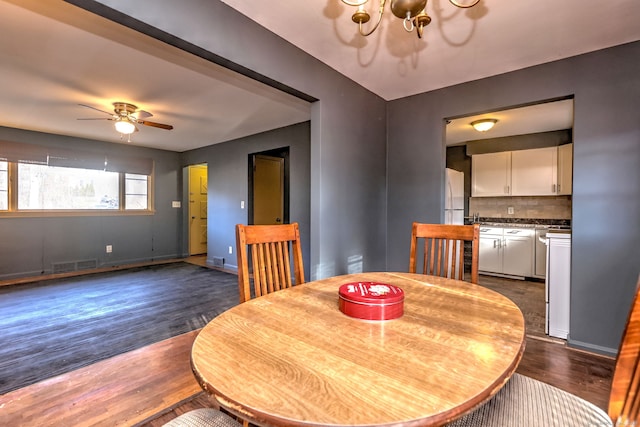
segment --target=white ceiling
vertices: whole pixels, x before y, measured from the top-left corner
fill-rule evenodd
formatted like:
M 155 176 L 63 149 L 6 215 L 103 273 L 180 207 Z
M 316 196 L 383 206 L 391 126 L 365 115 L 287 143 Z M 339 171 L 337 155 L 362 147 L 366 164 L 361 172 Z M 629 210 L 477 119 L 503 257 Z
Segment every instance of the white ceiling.
M 538 104 L 459 118 L 449 120 L 446 130 L 446 145 L 453 145 L 469 141 L 511 136 L 570 129 L 573 127 L 573 99 Z M 476 131 L 471 125 L 473 121 L 488 118 L 497 119 L 496 125 L 490 130 L 485 132 Z
M 350 17 L 355 9 L 339 0 L 277 0 L 262 1 L 248 0 L 220 0 L 387 100 L 391 100 L 556 60 L 633 41 L 640 40 L 640 0 L 610 0 L 602 2 L 579 0 L 482 0 L 472 9 L 458 9 L 446 0 L 429 0 L 426 12 L 433 18 L 422 39 L 403 29 L 402 21 L 391 14 L 388 0 L 381 26 L 369 37 L 361 37 Z M 379 3 L 375 0 L 369 0 L 367 9 L 372 16 L 372 23 Z
M 84 103 L 110 112 L 112 102 L 129 102 L 155 115 L 148 120 L 174 125 L 171 131 L 142 126 L 131 138 L 133 144 L 177 151 L 184 151 L 308 120 L 310 116 L 310 104 L 148 38 L 58 0 L 0 0 L 0 20 L 3 32 L 0 42 L 0 125 L 115 142 L 123 142 L 108 120 L 78 122 L 77 118 L 109 117 L 105 114 L 77 105 Z M 338 0 L 304 0 L 304 9 L 297 0 L 221 0 L 385 99 L 390 100 L 633 41 L 640 40 L 640 0 L 611 0 L 595 6 L 584 1 L 572 0 L 501 1 L 481 0 L 478 6 L 465 11 L 456 8 L 444 0 L 430 0 L 427 11 L 434 18 L 421 40 L 403 30 L 401 22 L 387 11 L 380 28 L 366 39 L 358 35 L 350 17 L 352 9 Z M 507 111 L 502 112 L 490 138 L 512 126 L 511 135 L 556 129 L 512 128 L 521 120 L 510 120 Z M 447 135 L 460 141 L 470 136 Z M 460 125 L 468 131 L 470 117 Z M 447 126 L 448 133 L 455 130 L 457 122 Z

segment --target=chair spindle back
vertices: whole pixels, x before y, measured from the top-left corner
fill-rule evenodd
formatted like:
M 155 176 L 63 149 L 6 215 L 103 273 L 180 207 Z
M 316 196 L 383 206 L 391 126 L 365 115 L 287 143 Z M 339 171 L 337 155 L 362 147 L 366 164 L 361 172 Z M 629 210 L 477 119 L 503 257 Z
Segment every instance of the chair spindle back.
M 418 247 L 419 239 L 424 239 L 422 250 L 422 274 L 434 275 L 464 280 L 464 245 L 465 241 L 471 242 L 471 283 L 478 283 L 479 230 L 479 224 L 470 225 L 426 224 L 414 222 L 412 227 L 409 272 L 416 273 L 417 268 Z
M 257 297 L 298 284 L 304 283 L 304 272 L 298 223 L 279 225 L 247 225 L 237 224 L 236 230 L 238 269 L 238 279 L 241 303 L 252 298 L 252 293 L 249 269 L 249 259 L 247 247 L 250 249 L 253 278 L 253 295 Z M 293 277 L 291 269 L 291 258 L 293 258 Z

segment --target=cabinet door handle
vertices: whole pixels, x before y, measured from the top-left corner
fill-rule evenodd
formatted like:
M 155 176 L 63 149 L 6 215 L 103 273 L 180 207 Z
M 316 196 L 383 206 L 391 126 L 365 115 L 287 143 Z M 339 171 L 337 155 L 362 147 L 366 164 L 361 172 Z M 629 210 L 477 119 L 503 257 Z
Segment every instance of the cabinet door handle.
M 505 239 L 504 240 L 503 238 L 501 247 L 504 246 L 502 247 L 507 247 L 507 240 Z
M 494 239 L 493 242 L 493 248 L 497 248 L 497 244 L 498 240 L 496 239 Z
M 560 193 L 561 191 L 561 186 L 559 183 L 557 186 L 557 193 Z
M 552 187 L 552 192 L 554 193 L 558 192 L 556 190 L 556 184 L 553 184 Z

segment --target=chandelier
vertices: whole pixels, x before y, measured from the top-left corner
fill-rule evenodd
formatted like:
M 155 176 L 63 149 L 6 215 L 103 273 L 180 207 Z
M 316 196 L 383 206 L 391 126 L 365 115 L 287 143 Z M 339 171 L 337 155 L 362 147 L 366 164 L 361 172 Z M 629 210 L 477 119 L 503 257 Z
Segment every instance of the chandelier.
M 403 24 L 404 28 L 407 32 L 412 32 L 415 28 L 419 38 L 422 38 L 423 30 L 431 21 L 431 17 L 426 12 L 427 0 L 390 0 L 390 7 L 393 14 L 397 17 L 404 20 Z M 372 34 L 378 27 L 382 18 L 387 0 L 379 0 L 378 16 L 377 21 L 373 28 L 369 31 L 365 31 L 362 26 L 371 20 L 371 17 L 364 7 L 370 0 L 342 0 L 342 2 L 350 6 L 358 7 L 357 11 L 352 15 L 352 21 L 358 25 L 360 34 L 366 36 Z M 450 3 L 459 8 L 470 8 L 476 5 L 480 0 L 473 0 L 466 3 L 455 0 L 449 0 Z

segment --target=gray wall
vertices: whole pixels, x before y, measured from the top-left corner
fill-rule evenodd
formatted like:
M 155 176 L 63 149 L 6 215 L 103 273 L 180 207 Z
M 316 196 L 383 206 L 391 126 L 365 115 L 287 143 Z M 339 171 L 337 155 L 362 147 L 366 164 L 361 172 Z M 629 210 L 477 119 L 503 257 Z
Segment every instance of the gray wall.
M 640 43 L 634 43 L 394 101 L 389 103 L 388 208 L 388 269 L 393 270 L 406 270 L 409 249 L 408 240 L 412 220 L 440 222 L 443 200 L 445 155 L 443 119 L 509 107 L 559 97 L 575 95 L 574 146 L 573 226 L 570 345 L 607 353 L 616 353 L 640 269 L 638 259 L 640 243 L 640 82 Z M 421 123 L 420 131 L 416 132 L 415 123 Z
M 180 154 L 176 153 L 133 146 L 0 127 L 0 138 L 9 141 L 68 148 L 105 154 L 115 154 L 125 156 L 152 158 L 155 164 L 154 192 L 156 212 L 152 215 L 68 216 L 5 217 L 0 220 L 0 279 L 33 276 L 52 272 L 52 263 L 96 260 L 98 267 L 133 263 L 143 261 L 175 258 L 183 252 L 182 245 L 181 210 L 171 207 L 171 200 L 181 200 Z M 104 247 L 108 244 L 113 245 L 113 253 L 107 254 Z
M 225 258 L 225 267 L 233 269 L 237 268 L 236 256 L 235 225 L 239 223 L 247 224 L 248 214 L 247 208 L 241 210 L 240 201 L 248 201 L 248 158 L 250 154 L 282 147 L 289 147 L 290 177 L 290 222 L 299 222 L 303 252 L 304 266 L 309 265 L 310 217 L 310 122 L 299 124 L 183 153 L 182 160 L 184 166 L 206 162 L 208 166 L 208 262 L 213 264 L 213 256 Z M 228 246 L 234 247 L 234 254 L 228 255 Z M 308 280 L 310 271 L 305 271 Z
M 187 0 L 178 2 L 171 0 L 156 0 L 150 8 L 146 3 L 117 0 L 73 0 L 71 2 L 166 41 L 176 38 L 304 93 L 319 100 L 312 105 L 311 126 L 311 161 L 310 264 L 304 266 L 313 279 L 354 271 L 383 270 L 386 265 L 386 105 L 385 101 L 325 65 L 217 0 Z M 103 4 L 117 10 L 104 10 Z

